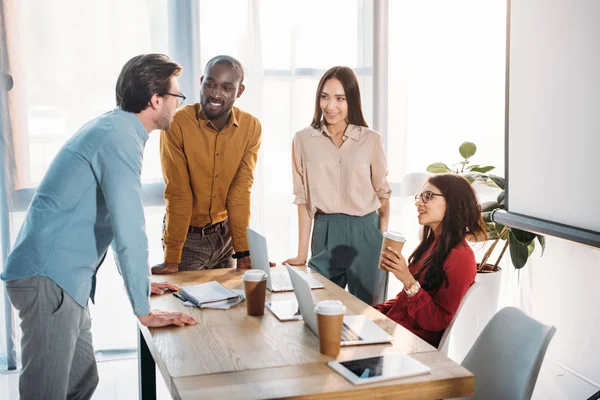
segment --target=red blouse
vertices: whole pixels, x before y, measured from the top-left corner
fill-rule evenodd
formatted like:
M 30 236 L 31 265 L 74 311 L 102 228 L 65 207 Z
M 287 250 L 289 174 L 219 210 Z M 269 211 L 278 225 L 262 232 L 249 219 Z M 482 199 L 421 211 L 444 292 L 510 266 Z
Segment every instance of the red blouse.
M 450 251 L 444 263 L 443 267 L 446 273 L 448 284 L 443 283 L 436 293 L 430 293 L 421 288 L 415 296 L 409 298 L 403 289 L 395 298 L 375 306 L 377 310 L 423 339 L 435 347 L 437 347 L 445 330 L 456 313 L 462 299 L 470 286 L 474 282 L 477 268 L 474 253 L 467 243 L 463 241 Z M 421 264 L 419 260 L 408 267 L 412 274 L 417 272 Z M 422 286 L 425 279 L 426 270 L 421 273 L 418 280 Z M 433 244 L 420 259 L 423 260 L 432 250 Z

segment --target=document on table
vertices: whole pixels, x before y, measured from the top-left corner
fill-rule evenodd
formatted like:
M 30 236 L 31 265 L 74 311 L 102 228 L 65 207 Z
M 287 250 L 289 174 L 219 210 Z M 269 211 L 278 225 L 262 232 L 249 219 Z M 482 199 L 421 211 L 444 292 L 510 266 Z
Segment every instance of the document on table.
M 195 306 L 201 308 L 228 309 L 240 303 L 244 300 L 244 294 L 243 290 L 232 290 L 227 288 L 215 281 L 214 281 L 186 287 L 182 287 L 179 291 L 174 293 L 175 296 L 185 301 L 184 305 Z

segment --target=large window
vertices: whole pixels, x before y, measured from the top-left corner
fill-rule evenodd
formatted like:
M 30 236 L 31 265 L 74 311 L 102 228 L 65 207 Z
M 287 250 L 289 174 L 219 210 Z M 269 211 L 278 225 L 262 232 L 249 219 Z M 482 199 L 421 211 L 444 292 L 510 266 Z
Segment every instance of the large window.
M 359 76 L 363 98 L 363 110 L 368 121 L 372 121 L 372 1 L 351 0 L 279 0 L 241 1 L 230 0 L 217 2 L 201 1 L 200 9 L 201 65 L 217 54 L 227 53 L 239 58 L 246 68 L 246 91 L 236 105 L 253 113 L 260 118 L 263 129 L 263 137 L 253 196 L 252 224 L 268 237 L 270 257 L 276 262 L 295 255 L 297 245 L 296 210 L 292 203 L 291 164 L 291 141 L 295 132 L 309 125 L 313 115 L 316 89 L 319 80 L 326 70 L 335 65 L 351 66 Z M 222 19 L 212 17 L 220 14 L 225 7 L 229 11 Z
M 200 62 L 202 66 L 215 55 L 228 54 L 240 59 L 246 70 L 246 91 L 235 105 L 258 116 L 263 126 L 263 139 L 253 191 L 252 224 L 268 237 L 271 260 L 280 261 L 296 252 L 296 206 L 292 204 L 291 165 L 291 141 L 294 133 L 308 125 L 312 119 L 317 84 L 324 71 L 335 65 L 346 65 L 355 69 L 360 79 L 365 117 L 370 121 L 372 114 L 372 0 L 229 0 L 213 1 L 201 0 L 196 34 L 200 37 Z M 23 66 L 15 73 L 18 128 L 15 136 L 20 187 L 36 187 L 57 151 L 84 123 L 115 106 L 114 91 L 117 76 L 123 64 L 134 55 L 150 52 L 170 53 L 174 41 L 180 47 L 192 42 L 184 35 L 169 38 L 169 32 L 178 32 L 179 20 L 171 18 L 172 6 L 167 0 L 108 0 L 99 2 L 22 0 L 13 10 L 14 24 L 10 27 L 19 39 L 14 41 L 11 51 L 15 65 Z M 94 343 L 97 350 L 132 348 L 136 346 L 135 321 L 118 272 L 110 253 L 98 274 L 96 305 L 92 306 Z M 163 261 L 160 239 L 164 207 L 146 207 L 145 212 L 151 264 Z M 145 183 L 162 180 L 158 148 L 159 134 L 152 132 L 146 146 L 142 178 Z M 24 212 L 13 213 L 13 239 L 23 219 Z M 202 71 L 183 70 L 198 80 Z M 198 93 L 185 93 L 191 99 L 198 98 Z
M 246 91 L 235 105 L 258 116 L 263 126 L 263 137 L 253 192 L 252 225 L 268 237 L 270 259 L 276 262 L 295 255 L 297 243 L 296 208 L 292 203 L 291 162 L 291 141 L 295 132 L 307 126 L 313 117 L 316 86 L 325 70 L 337 64 L 353 67 L 360 79 L 364 115 L 371 125 L 373 121 L 373 8 L 374 0 L 201 0 L 192 31 L 199 39 L 199 57 L 201 67 L 213 56 L 227 53 L 241 60 L 246 70 Z M 7 9 L 11 64 L 15 77 L 15 87 L 11 93 L 13 104 L 13 136 L 19 188 L 37 186 L 53 157 L 66 140 L 88 120 L 115 107 L 114 88 L 120 68 L 132 56 L 146 52 L 175 53 L 170 46 L 193 46 L 180 15 L 173 19 L 173 0 L 105 0 L 97 2 L 76 0 L 20 0 Z M 457 162 L 457 147 L 462 141 L 473 140 L 479 147 L 476 161 L 497 166 L 501 171 L 503 148 L 505 1 L 470 0 L 421 2 L 409 0 L 392 0 L 389 13 L 388 157 L 391 181 L 400 182 L 405 173 L 423 171 L 430 162 Z M 96 349 L 135 347 L 135 322 L 111 254 L 99 274 L 97 305 L 93 307 L 94 337 Z M 164 207 L 146 207 L 146 218 L 151 264 L 163 261 L 160 240 Z M 146 146 L 142 178 L 145 184 L 162 180 L 158 149 L 159 135 L 154 131 Z M 413 206 L 410 200 L 405 205 L 393 201 L 391 227 L 406 231 L 416 225 L 411 213 Z M 13 213 L 13 239 L 25 213 Z M 202 70 L 184 70 L 199 80 Z M 4 330 L 0 330 L 0 353 L 4 352 Z M 185 93 L 189 99 L 198 99 L 198 93 Z M 401 218 L 397 217 L 402 206 L 406 212 Z

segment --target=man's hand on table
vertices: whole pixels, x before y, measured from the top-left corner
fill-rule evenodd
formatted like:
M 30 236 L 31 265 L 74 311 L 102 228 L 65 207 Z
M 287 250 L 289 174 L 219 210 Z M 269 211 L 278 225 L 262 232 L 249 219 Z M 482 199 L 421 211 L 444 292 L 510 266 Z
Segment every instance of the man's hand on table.
M 138 318 L 143 325 L 149 327 L 160 327 L 172 325 L 181 326 L 196 324 L 196 319 L 181 312 L 167 312 L 155 310 L 149 314 L 144 316 L 138 316 Z M 151 294 L 162 295 L 166 290 L 175 291 L 180 290 L 177 286 L 167 282 L 157 283 L 151 282 Z
M 138 316 L 139 321 L 146 327 L 162 327 L 171 325 L 175 325 L 181 327 L 187 325 L 192 325 L 196 324 L 196 320 L 192 317 L 185 314 L 181 312 L 166 312 L 157 310 L 153 310 L 147 315 L 142 316 Z
M 237 259 L 237 269 L 250 269 L 251 267 L 251 260 L 250 256 L 248 256 Z M 269 266 L 273 268 L 276 264 L 274 263 L 269 261 Z
M 166 290 L 177 291 L 180 289 L 176 286 L 172 284 L 167 282 L 157 283 L 152 282 L 151 285 L 151 294 L 162 295 Z

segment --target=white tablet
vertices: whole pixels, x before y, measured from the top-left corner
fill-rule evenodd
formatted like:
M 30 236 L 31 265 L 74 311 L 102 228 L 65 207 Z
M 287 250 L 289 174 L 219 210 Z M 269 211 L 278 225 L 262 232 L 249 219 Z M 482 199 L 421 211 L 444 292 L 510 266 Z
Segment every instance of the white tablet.
M 284 300 L 280 301 L 266 302 L 265 306 L 281 321 L 292 321 L 301 320 L 302 318 L 298 305 L 297 300 Z
M 355 385 L 364 384 L 385 380 L 412 376 L 430 373 L 431 369 L 427 366 L 407 355 L 401 354 L 391 353 L 372 357 L 356 359 L 344 361 L 332 361 L 328 363 L 329 366 Z

